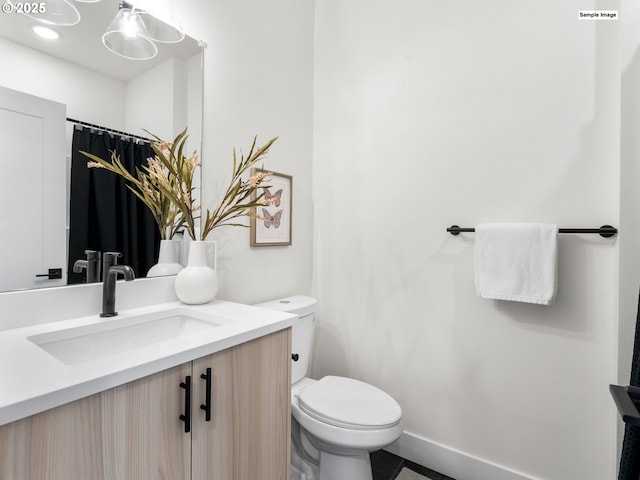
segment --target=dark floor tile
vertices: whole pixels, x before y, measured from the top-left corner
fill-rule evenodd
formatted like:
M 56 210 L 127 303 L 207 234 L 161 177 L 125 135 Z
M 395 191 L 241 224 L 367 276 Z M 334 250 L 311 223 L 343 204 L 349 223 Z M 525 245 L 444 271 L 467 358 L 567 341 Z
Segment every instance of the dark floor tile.
M 373 476 L 373 480 L 393 480 L 399 473 L 402 468 L 402 465 L 404 461 L 402 458 L 383 450 L 379 450 L 370 454 Z
M 408 460 L 403 460 L 402 466 L 410 469 L 416 472 L 433 480 L 455 480 L 451 478 L 415 463 Z
M 454 480 L 452 478 L 410 461 L 383 450 L 379 450 L 370 454 L 373 476 L 373 480 L 394 480 L 399 474 L 403 467 L 405 467 L 427 477 L 432 480 Z

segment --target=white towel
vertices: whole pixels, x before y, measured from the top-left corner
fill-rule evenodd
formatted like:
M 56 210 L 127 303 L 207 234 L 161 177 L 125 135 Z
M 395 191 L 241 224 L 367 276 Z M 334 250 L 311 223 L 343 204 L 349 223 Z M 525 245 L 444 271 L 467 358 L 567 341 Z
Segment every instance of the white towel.
M 558 226 L 553 224 L 507 223 L 489 223 L 475 226 L 475 281 L 477 294 L 484 298 L 515 301 L 547 305 L 553 304 L 556 293 L 557 267 L 557 240 Z

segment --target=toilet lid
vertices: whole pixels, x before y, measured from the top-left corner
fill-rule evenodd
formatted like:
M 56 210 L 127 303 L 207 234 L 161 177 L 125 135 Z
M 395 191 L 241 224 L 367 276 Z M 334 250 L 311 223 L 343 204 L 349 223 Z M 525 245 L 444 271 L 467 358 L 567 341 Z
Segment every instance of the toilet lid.
M 333 376 L 326 376 L 312 385 L 302 390 L 298 396 L 300 409 L 312 417 L 329 424 L 344 428 L 359 429 L 377 429 L 390 427 L 396 425 L 400 420 L 402 412 L 400 406 L 391 396 L 379 389 L 366 383 L 349 378 Z

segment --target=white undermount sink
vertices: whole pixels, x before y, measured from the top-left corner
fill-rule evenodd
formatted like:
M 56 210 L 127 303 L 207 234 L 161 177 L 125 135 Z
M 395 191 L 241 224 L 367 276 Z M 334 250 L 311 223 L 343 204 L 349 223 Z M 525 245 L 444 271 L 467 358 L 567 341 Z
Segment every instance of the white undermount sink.
M 33 335 L 26 338 L 65 364 L 78 364 L 172 340 L 191 337 L 208 332 L 222 324 L 209 319 L 197 318 L 190 312 L 186 312 L 178 309 L 126 317 Z

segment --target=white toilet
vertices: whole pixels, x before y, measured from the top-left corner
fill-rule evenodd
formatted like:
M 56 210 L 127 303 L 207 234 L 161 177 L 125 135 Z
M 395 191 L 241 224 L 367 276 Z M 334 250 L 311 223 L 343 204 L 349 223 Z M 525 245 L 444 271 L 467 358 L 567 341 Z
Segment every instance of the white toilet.
M 369 453 L 382 448 L 397 440 L 402 432 L 401 420 L 402 412 L 397 402 L 385 392 L 369 384 L 349 378 L 328 375 L 317 381 L 307 377 L 312 351 L 316 299 L 304 296 L 294 296 L 256 305 L 263 308 L 285 311 L 297 314 L 300 319 L 292 330 L 292 386 L 291 390 L 292 412 L 292 479 L 316 480 L 372 480 L 372 474 Z

